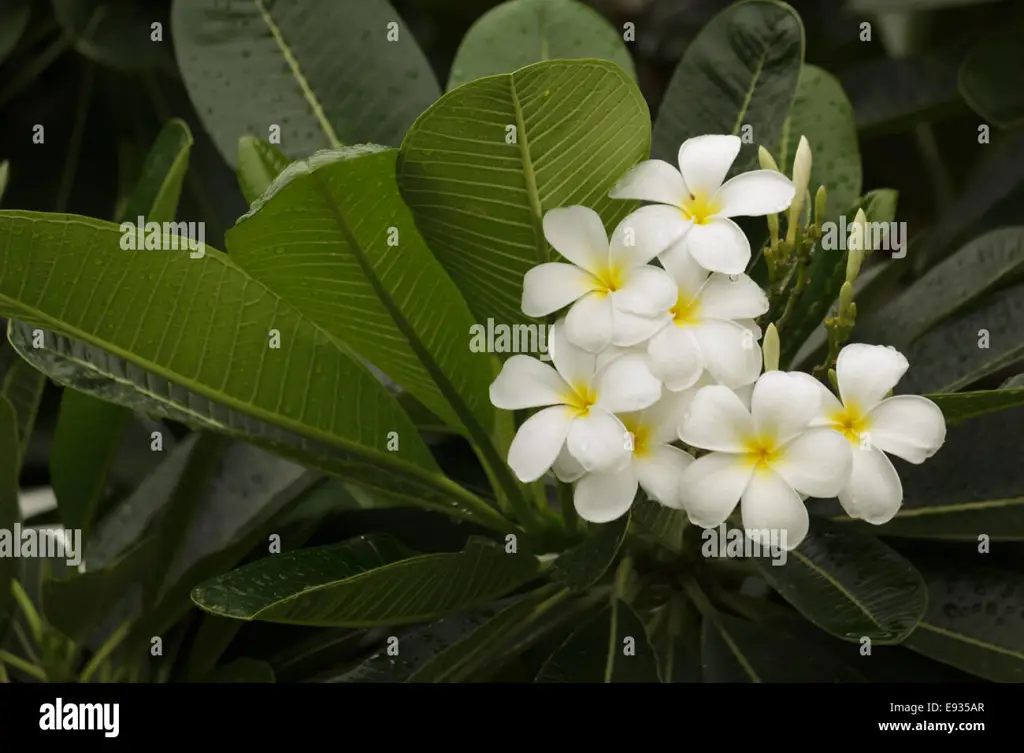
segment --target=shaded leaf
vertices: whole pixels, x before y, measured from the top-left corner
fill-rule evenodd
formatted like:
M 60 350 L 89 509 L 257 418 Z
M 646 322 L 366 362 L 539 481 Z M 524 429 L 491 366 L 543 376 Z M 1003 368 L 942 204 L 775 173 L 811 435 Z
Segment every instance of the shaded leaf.
M 1008 128 L 1024 121 L 1024 85 L 1019 73 L 1024 66 L 1024 48 L 1021 44 L 1019 29 L 1015 33 L 987 40 L 969 55 L 960 70 L 959 81 L 960 92 L 970 107 L 982 118 L 1001 127 Z
M 40 404 L 46 384 L 46 376 L 21 358 L 15 357 L 8 363 L 5 371 L 0 372 L 0 395 L 10 402 L 16 413 L 19 442 L 19 456 L 23 462 L 28 449 Z M 8 322 L 8 337 L 16 323 Z M 29 334 L 30 342 L 33 337 Z
M 71 42 L 76 51 L 89 59 L 108 66 L 135 71 L 145 69 L 160 68 L 168 72 L 174 71 L 174 61 L 164 36 L 169 33 L 167 11 L 142 4 L 120 2 L 116 0 L 51 0 L 54 16 Z M 154 39 L 153 23 L 160 24 L 160 39 Z
M 972 392 L 930 394 L 925 396 L 937 404 L 942 411 L 947 423 L 951 425 L 968 419 L 1018 406 L 1024 404 L 1024 388 L 1010 389 L 1002 388 L 998 390 L 988 390 Z
M 488 11 L 475 22 L 461 42 L 453 63 L 447 89 L 451 89 L 473 80 L 493 75 L 511 73 L 530 64 L 547 60 L 590 58 L 603 59 L 617 64 L 635 78 L 632 59 L 618 30 L 611 26 L 598 12 L 574 0 L 509 0 Z
M 275 146 L 253 136 L 242 136 L 239 140 L 236 168 L 239 185 L 245 199 L 251 204 L 257 200 L 285 168 L 290 164 L 291 160 Z
M 275 678 L 273 668 L 265 662 L 247 658 L 241 658 L 216 668 L 204 678 L 204 682 L 215 683 L 275 683 Z
M 278 126 L 282 150 L 292 159 L 305 158 L 318 149 L 358 143 L 378 143 L 397 147 L 412 121 L 441 94 L 427 59 L 397 12 L 386 0 L 308 0 L 301 4 L 272 0 L 224 4 L 219 0 L 174 0 L 172 11 L 174 46 L 181 73 L 198 112 L 225 160 L 234 167 L 238 151 L 238 139 L 243 133 L 269 139 L 271 127 Z
M 689 523 L 685 511 L 669 508 L 648 498 L 643 498 L 635 503 L 631 509 L 631 533 L 635 531 L 638 535 L 646 537 L 677 554 L 682 553 L 683 539 Z
M 866 637 L 879 644 L 898 643 L 915 628 L 926 607 L 926 590 L 920 575 L 912 565 L 878 539 L 827 525 L 824 520 L 816 522 L 812 531 L 797 549 L 790 551 L 784 564 L 776 566 L 767 558 L 755 558 L 759 572 L 769 584 L 808 620 L 837 637 L 854 642 Z
M 748 125 L 754 142 L 747 140 L 731 169 L 734 174 L 756 166 L 758 143 L 772 149 L 778 142 L 795 94 L 804 54 L 804 29 L 798 14 L 787 4 L 765 0 L 749 0 L 726 8 L 707 24 L 689 46 L 669 82 L 654 124 L 652 156 L 676 165 L 679 146 L 688 138 L 710 133 L 741 135 Z
M 0 9 L 0 64 L 13 51 L 28 25 L 31 14 L 32 0 L 8 0 Z M 4 180 L 0 179 L 0 198 L 2 198 Z
M 478 322 L 508 325 L 529 321 L 521 312 L 522 278 L 529 269 L 551 256 L 542 231 L 542 214 L 555 207 L 583 204 L 597 211 L 610 229 L 634 209 L 637 203 L 612 200 L 606 194 L 630 167 L 650 154 L 649 112 L 643 97 L 626 72 L 612 62 L 589 60 L 541 62 L 508 74 L 479 79 L 446 94 L 418 118 L 404 140 L 396 168 L 401 193 L 427 243 L 465 297 Z
M 559 556 L 551 566 L 551 578 L 578 593 L 588 590 L 601 579 L 614 562 L 624 541 L 629 527 L 630 513 L 614 521 L 593 527 L 583 542 Z
M 502 548 L 489 541 L 472 536 L 464 552 L 414 556 L 390 537 L 360 537 L 349 542 L 268 557 L 209 581 L 193 591 L 194 603 L 208 611 L 232 618 L 329 627 L 364 627 L 405 624 L 428 620 L 483 604 L 518 587 L 538 574 L 539 562 L 530 555 L 506 554 Z
M 17 573 L 18 559 L 13 556 L 13 551 L 2 551 L 13 546 L 20 546 L 21 542 L 12 540 L 11 536 L 15 526 L 20 520 L 20 512 L 18 502 L 18 483 L 19 467 L 17 463 L 5 462 L 0 465 L 0 539 L 8 539 L 6 542 L 0 540 L 0 608 L 0 637 L 1 639 L 12 601 L 11 592 L 11 582 Z M 0 396 L 0 457 L 9 458 L 16 458 L 20 456 L 19 438 L 15 410 L 8 400 Z
M 629 605 L 614 598 L 611 604 L 573 633 L 546 661 L 534 681 L 542 683 L 655 683 L 659 682 L 656 656 L 647 638 L 643 624 Z

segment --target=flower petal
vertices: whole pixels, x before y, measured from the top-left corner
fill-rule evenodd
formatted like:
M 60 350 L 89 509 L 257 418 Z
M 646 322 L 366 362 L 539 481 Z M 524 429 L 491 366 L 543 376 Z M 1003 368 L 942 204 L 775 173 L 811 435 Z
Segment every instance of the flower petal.
M 659 444 L 669 444 L 677 440 L 679 427 L 699 387 L 692 388 L 675 391 L 663 390 L 661 398 L 654 404 L 641 412 L 639 421 L 647 428 L 650 441 Z
M 783 212 L 792 204 L 796 190 L 792 181 L 781 173 L 774 170 L 755 170 L 735 176 L 721 186 L 713 200 L 719 206 L 719 216 L 730 217 L 745 216 L 754 217 Z
M 537 480 L 551 468 L 576 421 L 572 409 L 565 406 L 554 406 L 540 411 L 525 421 L 520 427 L 509 448 L 508 464 L 522 483 L 529 483 Z
M 944 416 L 936 404 L 924 397 L 915 395 L 901 395 L 885 399 L 872 409 L 869 415 L 870 437 L 871 444 L 883 451 L 915 464 L 920 464 L 935 454 L 945 441 L 946 427 Z
M 616 184 L 609 193 L 609 197 L 615 199 L 631 199 L 680 207 L 687 196 L 687 188 L 678 170 L 667 161 L 653 159 L 639 163 L 628 171 Z
M 766 547 L 778 546 L 787 550 L 796 549 L 809 532 L 809 515 L 805 505 L 798 495 L 781 476 L 767 469 L 762 469 L 754 474 L 742 495 L 741 512 L 743 527 L 748 537 Z
M 903 492 L 901 481 L 895 468 L 883 452 L 875 448 L 862 448 L 858 445 L 852 448 L 853 461 L 851 477 L 847 485 L 837 496 L 844 510 L 851 518 L 860 519 L 875 525 L 881 525 L 890 521 L 898 511 L 902 504 Z
M 778 444 L 784 443 L 808 427 L 811 421 L 817 417 L 821 400 L 820 392 L 802 376 L 780 371 L 772 371 L 762 375 L 755 384 L 751 399 L 751 410 L 758 432 L 773 437 Z
M 676 283 L 680 296 L 689 301 L 697 297 L 709 274 L 693 257 L 687 248 L 686 235 L 659 256 L 659 260 Z
M 607 260 L 613 268 L 626 269 L 646 264 L 679 240 L 688 232 L 692 225 L 692 220 L 685 219 L 680 209 L 662 204 L 654 204 L 637 209 L 622 220 L 612 233 Z
M 843 411 L 843 406 L 829 388 L 809 374 L 801 372 L 787 372 L 801 379 L 811 387 L 817 390 L 821 401 L 815 416 L 810 422 L 810 426 L 835 426 L 832 418 L 835 414 Z
M 719 190 L 739 152 L 741 145 L 741 138 L 730 135 L 704 135 L 687 139 L 681 145 L 678 154 L 678 160 L 683 180 L 690 193 L 703 195 L 709 199 Z
M 690 328 L 678 326 L 673 321 L 650 338 L 647 352 L 650 358 L 650 367 L 653 374 L 662 381 L 668 390 L 677 391 L 692 387 L 701 375 L 704 369 L 699 348 Z
M 783 478 L 789 485 L 802 494 L 818 498 L 833 498 L 846 486 L 850 479 L 853 451 L 850 442 L 838 432 L 827 428 L 816 428 L 805 431 L 781 448 L 780 457 L 771 462 L 771 468 Z
M 565 317 L 559 320 L 552 326 L 549 346 L 549 355 L 558 373 L 569 386 L 576 388 L 590 384 L 596 372 L 596 356 L 592 353 L 586 351 L 569 341 Z
M 581 477 L 587 472 L 583 467 L 569 452 L 564 444 L 552 466 L 552 470 L 557 478 L 561 481 L 567 483 L 573 483 Z
M 729 453 L 742 453 L 746 451 L 746 441 L 753 435 L 755 427 L 754 420 L 737 395 L 727 387 L 720 385 L 701 387 L 693 398 L 680 428 L 680 439 L 692 447 Z
M 597 472 L 606 473 L 621 470 L 632 458 L 632 441 L 627 430 L 618 418 L 600 408 L 592 407 L 586 415 L 579 415 L 573 420 L 566 439 L 567 449 L 587 472 Z
M 596 355 L 596 367 L 599 371 L 610 362 L 622 356 L 631 354 L 638 355 L 646 355 L 646 345 L 630 347 L 621 347 L 610 345 Z
M 836 366 L 837 378 L 840 396 L 845 406 L 863 412 L 869 411 L 879 403 L 889 391 L 893 389 L 908 369 L 909 363 L 901 353 L 891 346 L 871 345 L 855 343 L 845 346 L 839 353 Z
M 663 443 L 652 447 L 646 455 L 635 457 L 633 464 L 638 475 L 640 485 L 649 497 L 665 506 L 680 509 L 681 505 L 679 498 L 680 482 L 683 473 L 694 461 L 693 456 L 679 449 Z
M 621 517 L 628 511 L 634 500 L 638 487 L 638 479 L 636 471 L 631 464 L 619 471 L 612 473 L 590 473 L 580 479 L 575 488 L 573 501 L 580 518 L 593 523 L 608 523 Z
M 706 224 L 694 226 L 685 236 L 687 248 L 695 260 L 707 270 L 731 275 L 744 273 L 751 259 L 751 251 L 748 239 L 738 225 L 731 220 L 721 216 L 714 216 Z
M 552 209 L 544 214 L 542 224 L 545 238 L 558 253 L 577 266 L 589 272 L 596 273 L 604 267 L 608 252 L 608 240 L 601 217 L 592 209 L 581 206 L 571 206 Z
M 712 453 L 697 459 L 687 467 L 680 477 L 680 492 L 679 503 L 686 511 L 690 522 L 700 527 L 711 528 L 722 524 L 735 508 L 753 473 L 753 465 L 744 462 L 741 456 L 725 453 Z
M 516 410 L 562 404 L 564 403 L 570 388 L 555 369 L 533 357 L 522 355 L 514 355 L 502 365 L 501 370 L 489 389 L 491 403 L 496 407 L 503 410 Z
M 595 276 L 578 267 L 568 264 L 553 262 L 539 265 L 530 269 L 523 278 L 522 312 L 529 317 L 542 317 L 561 309 L 589 292 L 601 289 L 601 283 Z
M 646 356 L 639 354 L 629 354 L 611 361 L 595 376 L 594 385 L 597 394 L 596 405 L 611 413 L 622 413 L 640 411 L 652 405 L 660 399 L 662 390 L 661 382 L 651 373 Z
M 647 317 L 653 317 L 666 313 L 676 302 L 678 295 L 678 288 L 669 273 L 662 269 L 651 265 L 645 265 L 630 270 L 626 275 L 626 280 L 622 287 L 611 294 L 615 310 Z
M 763 362 L 760 348 L 753 335 L 747 328 L 734 322 L 714 319 L 707 319 L 692 327 L 691 330 L 698 344 L 703 364 L 719 384 L 732 388 L 756 382 Z
M 613 307 L 610 295 L 602 292 L 594 292 L 586 295 L 574 303 L 565 317 L 565 328 L 568 341 L 580 348 L 592 353 L 598 353 L 611 342 L 613 330 Z
M 699 298 L 701 316 L 729 320 L 752 319 L 760 316 L 770 310 L 767 294 L 746 274 L 730 276 L 717 273 L 711 275 L 700 291 Z
M 672 318 L 671 314 L 667 312 L 661 316 L 648 317 L 617 310 L 613 309 L 613 322 L 612 345 L 619 348 L 630 348 L 640 346 L 668 324 Z

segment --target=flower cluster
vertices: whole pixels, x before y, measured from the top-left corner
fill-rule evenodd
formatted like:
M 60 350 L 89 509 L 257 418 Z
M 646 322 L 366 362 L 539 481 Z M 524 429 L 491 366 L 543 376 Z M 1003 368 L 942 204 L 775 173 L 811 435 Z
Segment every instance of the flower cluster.
M 946 438 L 944 417 L 932 401 L 916 396 L 886 397 L 909 366 L 905 358 L 890 347 L 853 344 L 841 350 L 836 365 L 839 399 L 812 375 L 763 368 L 762 332 L 755 320 L 769 311 L 768 295 L 745 273 L 752 256 L 749 241 L 731 217 L 774 215 L 795 206 L 796 185 L 777 170 L 759 169 L 724 180 L 741 148 L 738 136 L 707 135 L 686 140 L 678 152 L 678 167 L 653 159 L 633 167 L 610 192 L 611 197 L 649 202 L 625 218 L 608 237 L 598 213 L 581 206 L 552 209 L 543 218 L 544 237 L 565 261 L 539 264 L 524 277 L 522 309 L 530 317 L 545 317 L 567 309 L 554 324 L 549 348 L 553 366 L 523 354 L 508 359 L 490 389 L 491 402 L 501 410 L 540 409 L 521 425 L 509 449 L 508 464 L 523 483 L 536 481 L 550 471 L 561 481 L 574 484 L 574 506 L 583 519 L 602 524 L 626 514 L 639 489 L 664 506 L 685 510 L 692 523 L 707 528 L 719 526 L 739 504 L 743 526 L 753 538 L 784 530 L 788 548 L 796 547 L 809 531 L 806 497 L 837 498 L 849 515 L 878 525 L 891 519 L 902 502 L 902 486 L 887 453 L 917 464 L 934 454 Z

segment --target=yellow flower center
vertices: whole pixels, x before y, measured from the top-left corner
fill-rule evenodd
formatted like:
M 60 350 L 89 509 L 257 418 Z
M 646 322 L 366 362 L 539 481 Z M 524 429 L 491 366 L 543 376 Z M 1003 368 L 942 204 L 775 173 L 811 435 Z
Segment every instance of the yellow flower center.
M 593 273 L 602 287 L 597 292 L 601 295 L 605 295 L 613 293 L 622 288 L 625 282 L 625 270 L 616 265 L 610 264 L 606 264 Z
M 753 466 L 755 471 L 769 470 L 772 463 L 778 460 L 781 454 L 781 450 L 777 445 L 774 437 L 768 436 L 750 437 L 744 444 L 744 458 L 745 463 Z
M 720 207 L 710 197 L 700 192 L 695 193 L 690 193 L 688 198 L 683 201 L 682 212 L 684 219 L 689 220 L 693 220 L 695 224 L 703 225 L 708 223 L 709 219 L 720 212 Z
M 632 452 L 634 457 L 641 458 L 649 455 L 652 449 L 651 433 L 649 427 L 635 418 L 627 416 L 619 416 L 632 438 Z
M 576 385 L 571 385 L 571 389 L 563 397 L 565 405 L 569 406 L 577 416 L 588 415 L 590 408 L 597 402 L 597 393 L 590 384 L 585 383 L 581 383 Z
M 677 326 L 686 326 L 696 324 L 699 320 L 700 303 L 698 298 L 689 299 L 680 294 L 675 305 L 670 310 L 673 316 L 673 320 Z
M 869 425 L 867 416 L 855 405 L 846 405 L 842 409 L 831 413 L 828 417 L 834 428 L 845 436 L 851 444 L 860 445 L 864 434 L 868 433 Z

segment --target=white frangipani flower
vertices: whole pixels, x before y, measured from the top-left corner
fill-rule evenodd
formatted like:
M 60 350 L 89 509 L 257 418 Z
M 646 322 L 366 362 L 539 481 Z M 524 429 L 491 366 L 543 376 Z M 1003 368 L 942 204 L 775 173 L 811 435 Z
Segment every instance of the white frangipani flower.
M 567 452 L 563 451 L 553 466 L 554 473 L 563 482 L 575 482 L 574 505 L 581 518 L 593 523 L 605 523 L 618 519 L 628 511 L 633 502 L 639 486 L 652 499 L 668 507 L 678 508 L 679 485 L 682 472 L 694 461 L 691 455 L 671 445 L 677 438 L 677 431 L 682 412 L 692 395 L 680 392 L 666 394 L 655 404 L 643 411 L 618 415 L 627 430 L 624 444 L 631 453 L 630 461 L 620 470 L 608 472 L 588 472 Z
M 565 319 L 566 333 L 570 342 L 590 352 L 598 352 L 609 345 L 630 346 L 648 339 L 659 324 L 650 318 L 663 315 L 676 299 L 676 287 L 665 271 L 648 263 L 672 241 L 671 230 L 642 209 L 632 214 L 616 227 L 609 241 L 599 214 L 586 207 L 573 206 L 549 210 L 542 219 L 545 237 L 555 250 L 571 263 L 551 262 L 538 265 L 527 272 L 523 282 L 522 310 L 529 317 L 543 317 L 573 303 Z
M 764 291 L 747 275 L 730 276 L 717 273 L 711 274 L 699 265 L 684 248 L 678 252 L 664 256 L 663 263 L 680 291 L 675 305 L 670 311 L 673 319 L 650 339 L 648 346 L 652 373 L 662 381 L 667 389 L 675 391 L 692 387 L 706 369 L 716 382 L 731 388 L 753 383 L 760 373 L 762 362 L 761 350 L 757 343 L 761 333 L 753 319 L 769 311 L 769 301 Z
M 946 425 L 942 412 L 934 402 L 918 395 L 887 396 L 909 368 L 908 360 L 892 346 L 849 344 L 840 351 L 835 367 L 841 403 L 824 385 L 810 377 L 820 388 L 822 401 L 819 417 L 812 423 L 834 428 L 847 438 L 852 449 L 852 473 L 848 483 L 837 495 L 843 509 L 853 518 L 880 525 L 892 519 L 902 504 L 903 490 L 899 475 L 885 453 L 891 454 L 913 464 L 920 464 L 935 454 L 945 441 Z
M 645 161 L 632 168 L 609 193 L 611 198 L 634 199 L 657 203 L 642 209 L 651 211 L 645 217 L 658 219 L 675 239 L 669 254 L 687 248 L 698 263 L 707 270 L 727 274 L 743 274 L 752 257 L 749 242 L 740 227 L 729 218 L 741 216 L 760 216 L 782 212 L 792 204 L 796 190 L 792 182 L 781 173 L 771 170 L 755 170 L 724 180 L 740 150 L 741 138 L 730 135 L 705 135 L 688 139 L 681 145 L 678 155 L 679 169 L 662 160 Z
M 702 387 L 694 397 L 680 428 L 680 438 L 690 446 L 712 451 L 694 461 L 681 476 L 680 501 L 693 524 L 711 529 L 724 523 L 739 501 L 743 526 L 748 536 L 766 547 L 781 539 L 788 550 L 797 547 L 809 531 L 809 516 L 801 495 L 831 499 L 845 486 L 850 478 L 852 455 L 848 442 L 834 429 L 808 426 L 820 411 L 820 390 L 803 379 L 806 375 L 776 371 L 763 374 L 753 386 L 749 410 L 739 396 L 725 386 Z
M 534 482 L 550 469 L 563 447 L 588 471 L 617 471 L 628 463 L 631 455 L 625 445 L 626 428 L 614 414 L 644 410 L 661 397 L 661 383 L 651 375 L 643 356 L 630 354 L 615 359 L 598 369 L 596 356 L 573 346 L 565 339 L 563 318 L 552 327 L 551 354 L 554 368 L 530 356 L 516 355 L 507 360 L 490 388 L 491 403 L 500 409 L 515 410 L 539 407 L 544 408 L 523 423 L 510 446 L 508 464 L 522 482 Z

